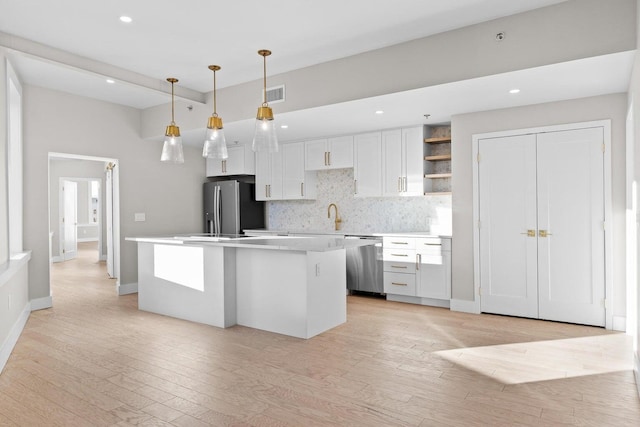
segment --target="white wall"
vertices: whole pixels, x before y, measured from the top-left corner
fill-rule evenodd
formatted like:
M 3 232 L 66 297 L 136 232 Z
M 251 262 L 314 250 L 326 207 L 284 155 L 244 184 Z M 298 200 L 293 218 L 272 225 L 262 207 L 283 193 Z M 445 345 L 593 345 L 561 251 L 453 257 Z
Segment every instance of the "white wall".
M 286 84 L 286 101 L 272 105 L 275 114 L 309 108 L 495 74 L 635 49 L 635 0 L 572 0 L 551 6 L 470 26 L 412 41 L 280 74 L 267 76 L 269 86 Z M 255 118 L 255 108 L 259 105 L 262 80 L 230 87 L 217 86 L 217 103 L 227 124 L 235 121 Z M 176 103 L 176 119 L 182 130 L 203 129 L 211 112 L 211 106 L 178 101 Z M 166 125 L 168 106 L 162 105 L 144 110 L 142 120 L 142 136 L 146 138 L 159 136 Z M 268 63 L 273 64 L 288 53 L 275 50 Z M 503 30 L 508 36 L 503 42 L 496 42 L 494 35 Z M 224 71 L 220 76 L 218 83 L 224 85 Z M 187 113 L 187 104 L 194 106 L 193 111 Z M 257 54 L 255 66 L 259 67 Z
M 431 220 L 442 225 L 450 221 L 451 211 L 451 195 L 416 197 L 396 197 L 354 198 L 353 193 L 353 168 L 317 172 L 317 196 L 315 200 L 303 201 L 299 200 L 267 202 L 268 229 L 293 231 L 297 230 L 330 231 L 334 230 L 334 213 L 330 219 L 326 217 L 329 203 L 336 203 L 342 220 L 342 231 L 355 234 L 377 232 L 429 231 Z
M 473 268 L 472 163 L 472 135 L 489 132 L 604 119 L 612 119 L 612 146 L 613 250 L 613 316 L 626 316 L 625 254 L 625 128 L 627 101 L 627 95 L 623 93 L 499 110 L 452 116 L 452 181 L 453 227 L 452 258 L 452 297 L 461 300 L 474 300 Z
M 24 136 L 24 156 L 25 218 L 25 247 L 33 251 L 29 270 L 31 299 L 50 296 L 48 254 L 48 152 L 58 152 L 119 159 L 120 172 L 121 284 L 135 283 L 137 279 L 137 249 L 135 243 L 123 241 L 126 236 L 185 233 L 201 229 L 201 184 L 205 181 L 204 166 L 200 148 L 185 147 L 185 163 L 180 165 L 160 163 L 161 143 L 145 141 L 139 137 L 140 110 L 32 86 L 24 86 L 25 127 Z M 135 212 L 146 212 L 146 222 L 134 222 Z

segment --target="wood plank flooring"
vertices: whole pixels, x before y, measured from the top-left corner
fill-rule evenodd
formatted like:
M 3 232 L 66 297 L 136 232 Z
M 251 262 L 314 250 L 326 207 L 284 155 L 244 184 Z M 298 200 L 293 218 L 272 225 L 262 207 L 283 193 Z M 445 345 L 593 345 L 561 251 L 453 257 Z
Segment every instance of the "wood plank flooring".
M 489 315 L 473 315 L 364 297 L 348 297 L 348 323 L 307 341 L 237 326 L 225 330 L 138 311 L 136 295 L 116 296 L 114 281 L 106 277 L 104 264 L 97 263 L 90 244 L 81 244 L 78 259 L 54 265 L 52 273 L 54 308 L 33 312 L 0 378 L 0 426 L 213 426 L 546 426 L 569 425 L 592 426 L 640 426 L 640 406 L 633 377 L 630 336 L 597 328 Z

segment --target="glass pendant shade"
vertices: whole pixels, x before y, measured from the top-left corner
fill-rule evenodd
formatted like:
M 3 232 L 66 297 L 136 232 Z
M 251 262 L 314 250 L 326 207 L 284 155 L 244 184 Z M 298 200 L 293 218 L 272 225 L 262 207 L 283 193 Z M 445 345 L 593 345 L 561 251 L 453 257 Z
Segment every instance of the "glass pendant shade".
M 182 142 L 178 126 L 172 125 L 167 126 L 161 157 L 161 161 L 165 162 L 180 163 L 184 163 L 184 156 Z
M 259 151 L 278 152 L 278 144 L 275 120 L 271 119 L 257 119 L 256 122 L 253 142 L 252 147 L 253 151 Z
M 204 143 L 202 156 L 207 158 L 222 159 L 228 159 L 228 154 L 225 137 L 223 129 L 213 128 L 214 129 L 208 128 L 206 132 L 206 137 Z
M 171 104 L 172 108 L 172 119 L 170 125 L 166 127 L 165 136 L 161 157 L 161 162 L 184 163 L 184 156 L 182 142 L 179 127 L 175 124 L 174 117 L 174 83 L 178 82 L 178 80 L 174 78 L 167 78 L 167 81 L 171 83 L 172 94 L 172 100 Z

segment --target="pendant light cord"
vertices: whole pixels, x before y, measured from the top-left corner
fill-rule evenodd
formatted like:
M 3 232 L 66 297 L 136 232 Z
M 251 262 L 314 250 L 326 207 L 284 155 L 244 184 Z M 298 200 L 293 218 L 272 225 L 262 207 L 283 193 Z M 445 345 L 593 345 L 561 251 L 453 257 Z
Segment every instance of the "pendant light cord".
M 213 93 L 213 116 L 216 117 L 217 117 L 216 96 L 216 70 L 213 70 L 213 84 L 214 88 Z
M 268 104 L 266 100 L 266 55 L 263 55 L 263 106 L 268 106 Z
M 174 125 L 175 125 L 174 114 L 174 82 L 171 82 L 172 96 L 172 120 L 171 124 Z

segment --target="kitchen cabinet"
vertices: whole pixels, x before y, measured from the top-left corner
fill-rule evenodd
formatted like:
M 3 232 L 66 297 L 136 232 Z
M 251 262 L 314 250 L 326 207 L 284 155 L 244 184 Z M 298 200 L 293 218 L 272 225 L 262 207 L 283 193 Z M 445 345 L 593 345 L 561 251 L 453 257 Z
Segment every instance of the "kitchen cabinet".
M 606 199 L 605 180 L 608 146 L 604 125 L 579 128 L 585 124 L 567 125 L 564 129 L 538 133 L 522 132 L 509 135 L 480 137 L 474 143 L 477 149 L 475 187 L 477 210 L 478 267 L 480 307 L 483 312 L 495 313 L 598 326 L 605 326 L 607 313 L 605 308 L 606 280 L 605 234 L 609 226 L 605 227 Z
M 235 175 L 251 175 L 255 174 L 255 156 L 250 146 L 246 145 L 236 145 L 232 146 L 228 146 L 228 158 L 223 160 L 206 158 L 206 173 L 207 177 L 213 177 Z
M 451 239 L 437 237 L 383 236 L 384 289 L 388 300 L 447 307 L 451 296 Z
M 287 200 L 294 199 L 314 199 L 316 195 L 316 176 L 315 172 L 307 172 L 305 169 L 305 143 L 300 142 L 281 145 L 282 159 L 282 198 Z
M 283 170 L 282 163 L 282 150 L 274 153 L 264 152 L 255 152 L 256 200 L 260 200 L 265 201 L 282 199 L 283 194 L 282 189 L 283 180 L 282 174 Z
M 416 295 L 419 297 L 450 300 L 451 296 L 451 239 L 430 238 L 419 238 L 415 239 L 416 252 L 417 258 L 417 278 Z
M 417 258 L 415 248 L 415 239 L 406 237 L 389 237 L 385 236 L 383 239 L 383 282 L 384 292 L 388 294 L 392 294 L 412 296 L 416 296 L 416 282 Z
M 305 142 L 305 170 L 321 170 L 345 168 L 350 168 L 354 166 L 353 141 L 353 136 L 343 136 L 309 141 Z
M 382 142 L 383 196 L 422 196 L 424 192 L 424 185 L 423 174 L 424 170 L 423 151 L 423 127 L 414 127 L 403 129 L 395 129 L 382 132 Z
M 382 164 L 381 133 L 379 132 L 354 135 L 354 197 L 378 197 L 382 195 Z

